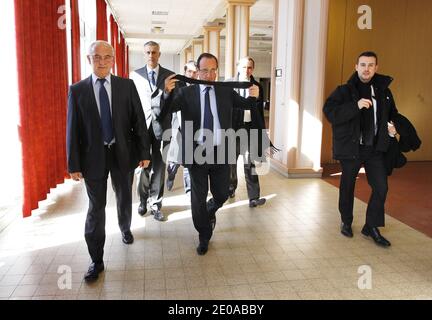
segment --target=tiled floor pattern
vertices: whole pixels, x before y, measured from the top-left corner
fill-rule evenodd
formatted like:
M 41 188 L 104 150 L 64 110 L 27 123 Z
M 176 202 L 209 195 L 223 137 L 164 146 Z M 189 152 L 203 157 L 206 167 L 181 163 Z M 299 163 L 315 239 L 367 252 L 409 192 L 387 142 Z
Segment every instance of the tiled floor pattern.
M 90 261 L 83 235 L 87 201 L 84 184 L 69 182 L 58 188 L 31 218 L 19 219 L 0 234 L 0 299 L 271 299 L 432 299 L 432 239 L 388 216 L 382 233 L 393 243 L 390 249 L 378 248 L 372 241 L 360 235 L 366 204 L 357 200 L 355 205 L 354 239 L 348 239 L 339 234 L 339 217 L 337 209 L 338 189 L 319 179 L 287 179 L 273 172 L 260 178 L 262 194 L 268 199 L 265 206 L 252 209 L 248 207 L 244 179 L 242 179 L 235 199 L 229 200 L 217 215 L 217 226 L 206 256 L 196 255 L 197 235 L 192 223 L 188 198 L 183 192 L 179 175 L 173 192 L 167 192 L 164 202 L 164 213 L 169 214 L 167 223 L 158 222 L 151 216 L 141 217 L 136 213 L 138 202 L 134 199 L 133 231 L 136 243 L 129 246 L 122 243 L 116 220 L 114 196 L 110 190 L 107 208 L 107 239 L 105 249 L 106 270 L 95 284 L 88 285 L 81 281 Z M 370 267 L 372 289 L 358 289 L 366 275 L 362 266 Z

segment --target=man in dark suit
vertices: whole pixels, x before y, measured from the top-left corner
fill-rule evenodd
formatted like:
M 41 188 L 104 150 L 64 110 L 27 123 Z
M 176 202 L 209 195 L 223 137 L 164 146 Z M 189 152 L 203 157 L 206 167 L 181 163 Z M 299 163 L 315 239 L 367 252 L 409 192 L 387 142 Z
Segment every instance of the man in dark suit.
M 133 171 L 136 166 L 144 167 L 148 166 L 150 157 L 148 135 L 143 112 L 138 94 L 133 81 L 111 75 L 111 69 L 114 63 L 114 51 L 111 45 L 104 41 L 96 41 L 90 45 L 88 60 L 93 69 L 92 75 L 86 79 L 74 84 L 70 88 L 68 100 L 67 127 L 67 155 L 68 171 L 72 179 L 76 181 L 84 178 L 89 200 L 89 207 L 85 227 L 85 237 L 92 262 L 85 276 L 86 281 L 93 281 L 98 278 L 98 274 L 104 270 L 103 256 L 105 239 L 105 211 L 108 173 L 110 174 L 113 188 L 116 196 L 118 220 L 119 226 L 122 233 L 122 241 L 126 244 L 132 244 L 134 239 L 130 229 L 131 223 Z
M 396 129 L 390 121 L 397 111 L 389 86 L 393 79 L 388 76 L 381 75 L 376 72 L 378 68 L 378 58 L 374 52 L 363 52 L 359 56 L 355 67 L 356 71 L 346 84 L 339 86 L 328 98 L 323 108 L 324 113 L 332 125 L 333 133 L 333 150 L 334 158 L 340 161 L 342 172 L 339 191 L 339 209 L 341 216 L 341 233 L 347 237 L 353 237 L 352 227 L 353 215 L 354 191 L 357 174 L 363 164 L 368 182 L 372 189 L 372 193 L 367 208 L 365 224 L 361 232 L 365 236 L 370 237 L 380 246 L 387 247 L 391 245 L 389 241 L 382 236 L 378 228 L 384 226 L 384 208 L 388 187 L 384 156 L 389 147 L 390 138 L 396 134 Z
M 267 200 L 264 198 L 260 198 L 260 190 L 259 179 L 256 170 L 253 157 L 251 159 L 250 151 L 251 129 L 260 130 L 266 130 L 264 125 L 263 88 L 254 78 L 252 74 L 255 67 L 255 61 L 250 57 L 244 57 L 238 61 L 237 66 L 238 73 L 235 81 L 249 81 L 258 86 L 260 94 L 257 100 L 257 109 L 255 113 L 250 110 L 235 109 L 233 112 L 233 127 L 236 131 L 241 129 L 246 130 L 248 138 L 247 145 L 241 145 L 239 138 L 236 143 L 236 160 L 240 154 L 244 154 L 244 171 L 249 201 L 249 205 L 251 208 L 263 205 Z M 230 175 L 229 198 L 235 197 L 235 191 L 238 185 L 237 170 L 237 163 L 230 165 Z M 237 89 L 237 92 L 243 97 L 247 97 L 248 93 L 248 89 Z M 253 119 L 257 117 L 260 119 Z M 245 155 L 247 151 L 247 158 Z
M 162 101 L 163 114 L 181 110 L 182 144 L 182 163 L 188 167 L 191 179 L 191 202 L 193 223 L 199 234 L 199 245 L 196 252 L 200 255 L 204 255 L 208 250 L 208 245 L 216 223 L 216 212 L 228 198 L 228 192 L 230 169 L 227 160 L 227 146 L 222 136 L 222 131 L 232 129 L 232 108 L 255 108 L 256 98 L 259 94 L 259 88 L 254 85 L 249 90 L 249 98 L 243 98 L 231 88 L 209 85 L 194 85 L 176 89 L 175 94 L 170 94 L 175 87 L 176 80 L 171 75 L 165 82 L 165 92 Z M 214 82 L 217 76 L 218 62 L 216 57 L 208 53 L 204 53 L 199 56 L 197 63 L 199 80 L 210 81 Z M 213 198 L 206 202 L 210 181 L 210 188 Z
M 144 54 L 147 64 L 143 67 L 131 73 L 130 77 L 136 84 L 143 108 L 149 133 L 151 146 L 151 162 L 149 167 L 141 170 L 140 177 L 138 183 L 138 192 L 140 199 L 140 204 L 138 208 L 138 212 L 142 217 L 147 211 L 147 202 L 149 202 L 151 213 L 157 221 L 164 221 L 165 218 L 161 210 L 164 191 L 165 170 L 166 166 L 162 156 L 161 147 L 165 148 L 168 142 L 162 143 L 163 132 L 171 127 L 171 116 L 166 117 L 163 121 L 159 121 L 158 118 L 160 111 L 160 99 L 163 91 L 165 78 L 174 73 L 159 65 L 159 59 L 161 55 L 159 44 L 150 40 L 144 46 Z

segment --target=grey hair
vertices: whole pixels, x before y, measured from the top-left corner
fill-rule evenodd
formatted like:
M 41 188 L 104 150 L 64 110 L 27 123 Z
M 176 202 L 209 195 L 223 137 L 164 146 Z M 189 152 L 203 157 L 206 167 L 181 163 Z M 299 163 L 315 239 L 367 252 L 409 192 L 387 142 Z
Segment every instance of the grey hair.
M 160 46 L 157 42 L 153 41 L 149 41 L 145 43 L 144 46 L 144 47 L 148 46 L 157 47 L 160 51 Z
M 88 55 L 93 55 L 97 46 L 103 46 L 107 48 L 110 48 L 112 52 L 112 55 L 115 56 L 115 52 L 114 49 L 110 43 L 106 41 L 102 40 L 97 40 L 93 42 L 92 42 L 89 47 L 88 50 Z
M 197 65 L 195 61 L 193 60 L 189 60 L 184 66 L 184 72 L 188 71 L 186 70 L 193 68 L 191 67 L 197 68 Z

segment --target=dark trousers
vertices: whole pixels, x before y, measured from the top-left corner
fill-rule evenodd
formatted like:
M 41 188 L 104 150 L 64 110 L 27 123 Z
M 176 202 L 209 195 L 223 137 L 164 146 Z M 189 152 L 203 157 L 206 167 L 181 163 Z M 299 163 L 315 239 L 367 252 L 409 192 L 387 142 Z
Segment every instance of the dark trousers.
M 248 197 L 250 200 L 254 199 L 258 199 L 260 196 L 260 189 L 259 180 L 258 176 L 255 171 L 255 164 L 251 160 L 249 152 L 248 152 L 248 156 L 244 158 L 244 173 L 246 182 Z M 237 167 L 237 163 L 230 165 L 230 183 L 229 188 L 230 192 L 234 192 L 238 185 Z M 236 158 L 237 160 L 240 154 L 245 155 L 245 151 L 250 151 L 248 147 L 246 150 L 241 150 L 240 142 L 238 139 L 236 142 Z M 244 126 L 248 133 L 248 146 L 250 141 L 250 125 L 246 124 Z
M 210 219 L 215 216 L 216 212 L 228 198 L 228 194 L 229 174 L 230 174 L 229 165 L 225 164 L 209 164 L 197 165 L 195 164 L 189 167 L 189 171 L 191 180 L 191 201 L 192 217 L 194 225 L 199 234 L 200 241 L 208 242 L 212 235 L 212 231 Z M 213 198 L 206 202 L 209 188 L 209 179 L 210 181 L 210 190 Z
M 362 165 L 364 166 L 368 183 L 372 190 L 372 192 L 368 203 L 366 215 L 366 224 L 370 227 L 381 227 L 385 225 L 384 206 L 388 189 L 386 169 L 384 164 L 383 153 L 374 151 L 374 147 L 368 147 L 361 145 L 359 159 L 351 160 L 340 160 L 342 168 L 342 174 L 340 182 L 339 195 L 339 209 L 342 220 L 345 224 L 351 225 L 353 220 L 353 214 L 354 192 L 357 175 Z
M 142 203 L 146 203 L 149 198 L 150 209 L 154 210 L 160 210 L 162 206 L 162 202 L 164 191 L 164 185 L 166 164 L 163 159 L 161 151 L 161 141 L 156 139 L 153 132 L 152 128 L 151 126 L 149 132 L 151 147 L 151 160 L 149 166 L 146 168 L 142 168 L 141 171 L 137 187 L 138 194 Z M 164 142 L 164 148 L 166 145 Z
M 106 156 L 106 175 L 101 179 L 85 179 L 86 188 L 89 199 L 89 206 L 85 226 L 85 238 L 88 248 L 89 253 L 93 262 L 98 263 L 103 262 L 103 250 L 105 242 L 105 220 L 106 222 L 105 212 L 107 189 L 107 185 L 108 173 L 110 173 L 112 185 L 116 198 L 118 222 L 121 231 L 125 232 L 130 230 L 132 215 L 132 195 L 133 169 L 127 174 L 122 173 L 119 169 L 115 152 L 115 146 L 110 149 L 105 148 Z
M 173 162 L 169 162 L 167 167 L 168 179 L 174 180 L 178 170 L 180 166 L 180 164 Z M 183 166 L 183 182 L 185 193 L 190 192 L 191 188 L 191 184 L 189 172 L 187 168 Z

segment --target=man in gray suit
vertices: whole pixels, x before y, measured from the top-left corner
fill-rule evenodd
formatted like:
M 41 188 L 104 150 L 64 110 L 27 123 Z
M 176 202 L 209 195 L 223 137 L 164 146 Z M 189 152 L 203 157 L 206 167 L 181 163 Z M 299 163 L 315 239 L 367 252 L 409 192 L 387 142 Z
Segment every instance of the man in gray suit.
M 138 183 L 138 192 L 140 199 L 140 204 L 138 208 L 138 212 L 142 217 L 147 211 L 147 201 L 149 204 L 151 212 L 156 220 L 164 221 L 165 217 L 161 211 L 164 188 L 165 171 L 166 167 L 162 157 L 161 148 L 166 146 L 165 141 L 162 146 L 162 137 L 163 131 L 171 128 L 171 117 L 167 117 L 162 121 L 157 120 L 160 110 L 160 99 L 163 92 L 165 79 L 170 75 L 175 73 L 166 69 L 159 65 L 159 59 L 161 55 L 159 44 L 150 40 L 144 46 L 144 55 L 147 62 L 145 66 L 131 73 L 130 78 L 134 80 L 142 103 L 150 138 L 151 146 L 151 161 L 149 166 L 141 171 Z

